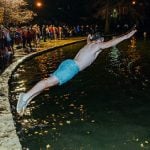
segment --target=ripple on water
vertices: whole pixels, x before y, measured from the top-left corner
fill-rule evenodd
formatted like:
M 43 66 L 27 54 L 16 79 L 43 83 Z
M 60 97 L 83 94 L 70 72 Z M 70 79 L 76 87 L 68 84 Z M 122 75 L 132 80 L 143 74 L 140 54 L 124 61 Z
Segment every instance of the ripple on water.
M 14 119 L 17 125 L 18 135 L 20 136 L 21 142 L 24 148 L 35 149 L 53 149 L 60 150 L 65 149 L 69 150 L 82 149 L 88 150 L 111 149 L 139 149 L 141 148 L 150 149 L 150 141 L 149 130 L 150 123 L 149 118 L 150 108 L 150 86 L 149 82 L 150 78 L 146 71 L 150 66 L 148 63 L 142 63 L 144 55 L 141 58 L 141 54 L 146 54 L 146 49 L 140 45 L 140 48 L 138 45 L 138 40 L 132 39 L 133 40 L 124 42 L 119 45 L 100 54 L 95 63 L 91 67 L 80 73 L 68 83 L 62 86 L 58 86 L 44 91 L 39 96 L 34 98 L 30 104 L 24 117 L 19 117 L 14 110 Z M 38 81 L 49 76 L 57 67 L 60 62 L 66 58 L 73 58 L 79 48 L 83 46 L 83 43 L 75 46 L 70 46 L 38 56 L 29 61 L 28 61 L 21 65 L 13 76 L 10 86 L 11 95 L 11 102 L 14 107 L 17 101 L 16 96 L 21 92 L 23 92 L 29 89 Z M 144 61 L 148 61 L 146 56 Z

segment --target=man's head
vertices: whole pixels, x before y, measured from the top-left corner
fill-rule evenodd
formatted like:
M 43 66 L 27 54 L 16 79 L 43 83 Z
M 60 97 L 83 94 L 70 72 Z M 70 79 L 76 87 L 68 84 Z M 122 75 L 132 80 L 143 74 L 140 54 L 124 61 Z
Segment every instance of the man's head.
M 92 41 L 103 42 L 104 42 L 104 37 L 102 37 L 100 33 L 95 33 L 94 35 L 93 33 L 92 40 Z

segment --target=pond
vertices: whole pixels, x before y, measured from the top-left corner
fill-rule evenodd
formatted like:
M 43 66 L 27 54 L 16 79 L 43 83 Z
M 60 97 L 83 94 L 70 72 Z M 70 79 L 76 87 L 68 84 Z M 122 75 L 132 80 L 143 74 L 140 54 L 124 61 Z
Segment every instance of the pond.
M 88 68 L 80 73 L 69 82 L 61 86 L 57 86 L 46 90 L 32 100 L 27 109 L 26 113 L 23 117 L 19 117 L 16 113 L 15 109 L 17 101 L 16 97 L 22 92 L 29 90 L 32 86 L 40 80 L 47 77 L 55 70 L 62 60 L 69 58 L 73 58 L 77 52 L 85 43 L 83 42 L 60 48 L 56 50 L 45 53 L 26 61 L 17 68 L 10 81 L 10 100 L 12 111 L 16 125 L 18 135 L 20 139 L 23 149 L 38 150 L 43 150 L 47 149 L 54 150 L 123 150 L 131 149 L 133 150 L 146 149 L 150 149 L 150 121 L 149 117 L 150 111 L 150 48 L 150 44 L 149 40 L 142 40 L 134 38 L 123 42 L 116 47 L 104 50 L 98 57 L 96 61 Z

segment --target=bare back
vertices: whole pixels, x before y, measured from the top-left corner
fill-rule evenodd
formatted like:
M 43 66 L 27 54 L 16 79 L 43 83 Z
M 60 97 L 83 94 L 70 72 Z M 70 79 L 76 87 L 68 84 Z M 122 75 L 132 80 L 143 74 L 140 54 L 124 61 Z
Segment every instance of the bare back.
M 77 54 L 74 59 L 77 63 L 80 69 L 81 72 L 83 70 L 92 64 L 94 62 L 98 55 L 101 51 L 97 45 L 98 44 L 92 43 L 90 44 L 88 44 L 83 47 Z

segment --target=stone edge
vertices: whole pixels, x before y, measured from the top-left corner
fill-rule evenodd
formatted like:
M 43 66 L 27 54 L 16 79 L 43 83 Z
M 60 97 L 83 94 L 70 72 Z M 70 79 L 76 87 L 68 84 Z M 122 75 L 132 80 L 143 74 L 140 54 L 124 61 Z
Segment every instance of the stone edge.
M 61 48 L 61 47 L 73 44 L 80 42 L 85 41 L 85 39 L 81 39 L 74 42 L 69 43 L 60 45 L 61 46 L 56 46 L 40 51 L 29 54 L 26 56 L 24 56 L 15 62 L 13 63 L 4 71 L 0 77 L 1 88 L 0 93 L 0 130 L 1 128 L 0 135 L 0 149 L 7 150 L 21 150 L 22 148 L 18 137 L 16 131 L 15 123 L 13 119 L 13 114 L 12 116 L 9 100 L 9 80 L 10 80 L 12 75 L 21 63 L 22 63 L 26 60 L 37 55 L 39 55 L 46 52 L 57 49 L 57 48 Z

